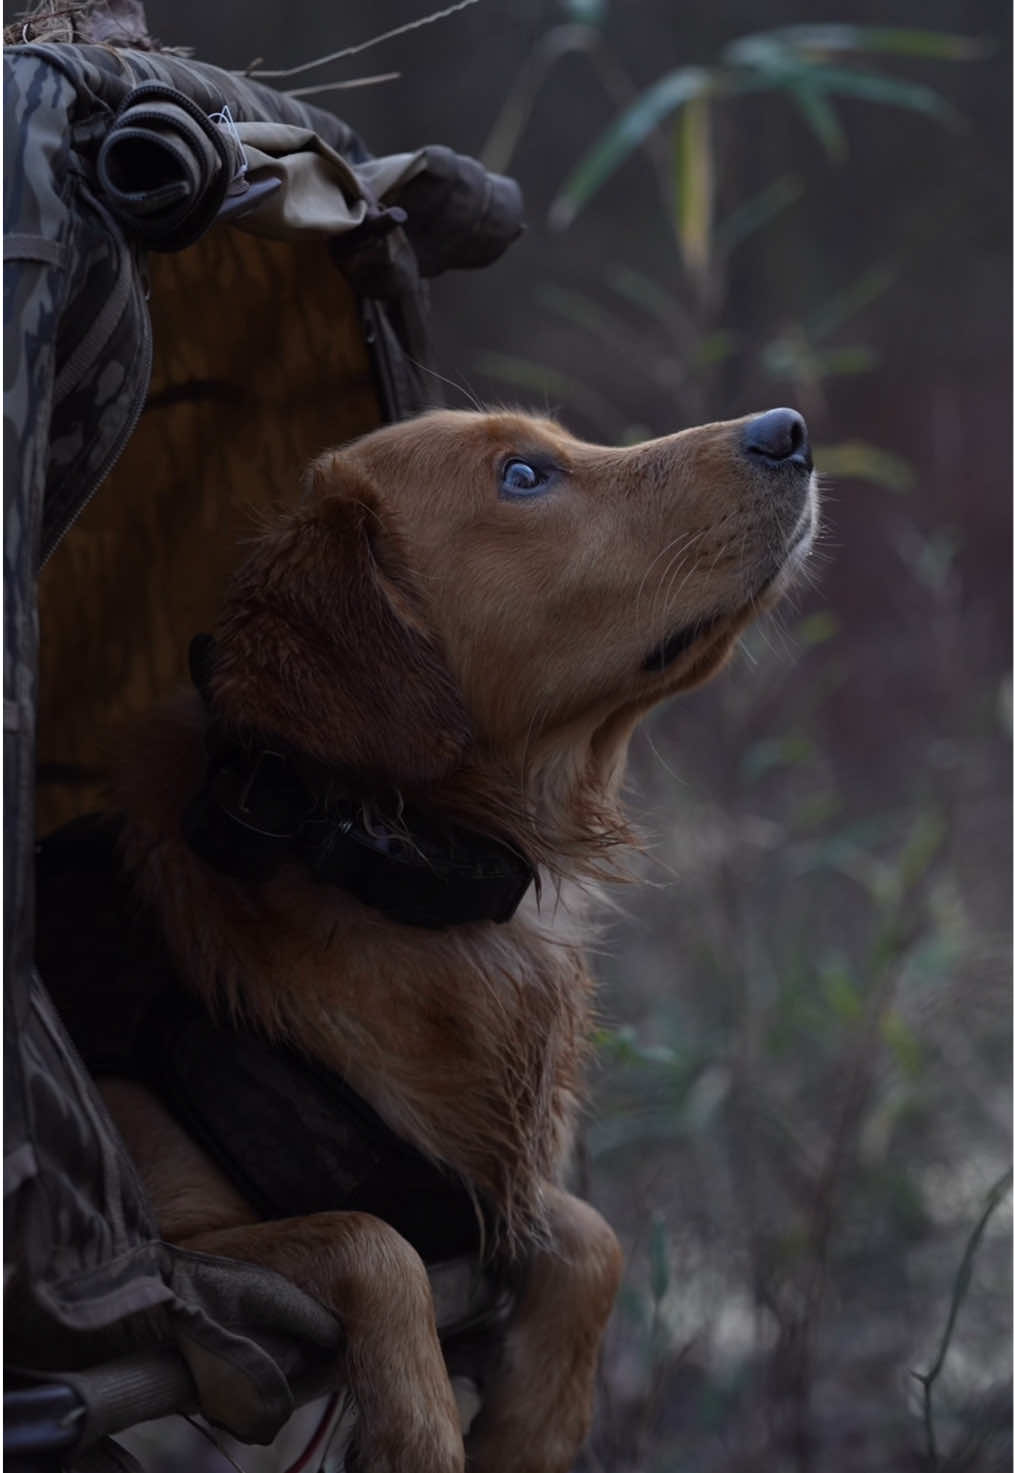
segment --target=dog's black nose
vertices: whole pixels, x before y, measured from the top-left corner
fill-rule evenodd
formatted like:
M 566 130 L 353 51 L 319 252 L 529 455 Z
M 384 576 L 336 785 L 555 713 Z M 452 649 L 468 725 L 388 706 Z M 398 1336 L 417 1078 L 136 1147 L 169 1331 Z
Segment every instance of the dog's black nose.
M 744 440 L 744 450 L 749 454 L 771 463 L 790 461 L 812 469 L 812 459 L 806 423 L 801 414 L 790 408 L 776 408 L 754 419 L 747 425 Z

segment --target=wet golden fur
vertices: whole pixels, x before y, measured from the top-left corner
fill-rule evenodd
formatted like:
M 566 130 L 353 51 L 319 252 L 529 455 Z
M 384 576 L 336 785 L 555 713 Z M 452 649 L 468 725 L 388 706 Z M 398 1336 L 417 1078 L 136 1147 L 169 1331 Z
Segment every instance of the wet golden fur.
M 256 1021 L 335 1069 L 403 1135 L 463 1176 L 498 1211 L 503 1243 L 524 1268 L 524 1286 L 497 1375 L 468 1441 L 468 1467 L 479 1473 L 565 1473 L 588 1427 L 598 1346 L 620 1278 L 620 1249 L 603 1219 L 563 1190 L 593 995 L 582 949 L 589 880 L 602 875 L 626 831 L 618 803 L 628 740 L 639 718 L 657 702 L 706 678 L 724 662 L 746 622 L 776 599 L 812 536 L 815 496 L 809 474 L 758 469 L 741 451 L 743 421 L 707 426 L 625 450 L 583 445 L 548 419 L 441 412 L 383 430 L 315 462 L 302 504 L 266 529 L 227 591 L 218 626 L 211 698 L 222 721 L 251 740 L 277 733 L 365 801 L 387 794 L 506 836 L 539 865 L 542 883 L 510 922 L 428 931 L 401 926 L 291 865 L 264 886 L 246 886 L 207 869 L 180 838 L 180 813 L 203 776 L 202 713 L 196 699 L 156 718 L 142 764 L 122 774 L 130 866 L 161 919 L 184 976 L 209 1005 Z M 384 1473 L 447 1473 L 464 1468 L 462 1441 L 433 1326 L 425 1273 L 414 1251 L 382 1222 L 343 1212 L 264 1225 L 156 1104 L 118 1081 L 107 1090 L 169 1239 L 274 1266 L 320 1296 L 349 1328 L 348 1376 L 360 1405 L 363 1467 Z M 546 493 L 521 499 L 499 494 L 500 472 L 511 456 L 554 468 Z M 649 654 L 681 628 L 700 633 L 665 669 L 646 669 Z

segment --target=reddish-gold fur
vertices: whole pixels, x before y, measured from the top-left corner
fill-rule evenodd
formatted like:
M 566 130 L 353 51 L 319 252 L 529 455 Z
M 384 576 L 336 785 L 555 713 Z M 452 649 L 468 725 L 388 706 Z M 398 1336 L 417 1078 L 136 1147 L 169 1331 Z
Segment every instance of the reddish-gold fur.
M 333 1068 L 404 1136 L 460 1174 L 499 1211 L 502 1244 L 524 1268 L 524 1290 L 507 1336 L 502 1365 L 468 1441 L 469 1467 L 480 1473 L 566 1473 L 588 1427 L 597 1350 L 621 1274 L 620 1248 L 601 1217 L 561 1189 L 581 1086 L 592 990 L 581 949 L 586 882 L 607 870 L 611 847 L 627 836 L 616 802 L 630 733 L 657 701 L 701 681 L 723 664 L 744 624 L 782 591 L 792 537 L 813 513 L 813 487 L 790 512 L 741 450 L 742 421 L 704 427 L 624 451 L 584 445 L 550 422 L 513 414 L 436 414 L 379 432 L 314 464 L 303 504 L 266 531 L 229 587 L 217 629 L 212 702 L 223 722 L 247 734 L 279 734 L 310 758 L 353 779 L 358 795 L 396 789 L 410 802 L 507 836 L 540 865 L 544 883 L 509 922 L 429 931 L 401 926 L 291 865 L 264 886 L 243 885 L 208 869 L 182 842 L 179 815 L 202 777 L 202 716 L 196 701 L 156 719 L 140 765 L 123 773 L 129 864 L 161 918 L 186 980 L 207 1002 L 267 1027 Z M 435 1332 L 426 1275 L 416 1253 L 383 1222 L 348 1212 L 263 1224 L 157 1104 L 132 1085 L 111 1081 L 107 1094 L 147 1181 L 165 1237 L 275 1267 L 320 1297 L 347 1325 L 349 1349 L 344 1369 L 361 1408 L 361 1462 L 373 1473 L 450 1473 L 465 1466 L 461 1435 Z M 561 472 L 547 494 L 516 502 L 497 495 L 506 457 L 548 457 Z M 699 623 L 706 632 L 665 671 L 646 671 L 645 658 L 675 629 Z

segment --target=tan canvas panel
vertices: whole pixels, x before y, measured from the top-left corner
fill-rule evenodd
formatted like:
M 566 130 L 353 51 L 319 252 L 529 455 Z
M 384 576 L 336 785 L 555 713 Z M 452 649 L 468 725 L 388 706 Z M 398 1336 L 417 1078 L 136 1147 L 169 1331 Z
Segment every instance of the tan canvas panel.
M 220 225 L 186 252 L 150 257 L 154 360 L 149 400 L 135 432 L 105 484 L 52 554 L 40 577 L 41 661 L 39 715 L 39 833 L 101 805 L 109 739 L 186 679 L 188 644 L 194 633 L 209 628 L 223 584 L 264 508 L 298 498 L 302 468 L 318 451 L 376 427 L 381 415 L 356 299 L 321 239 L 276 242 Z

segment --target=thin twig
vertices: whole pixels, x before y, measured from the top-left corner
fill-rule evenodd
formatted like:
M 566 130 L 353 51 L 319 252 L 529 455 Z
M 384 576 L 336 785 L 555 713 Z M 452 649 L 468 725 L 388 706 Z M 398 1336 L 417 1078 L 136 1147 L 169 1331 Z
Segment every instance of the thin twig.
M 509 164 L 521 136 L 529 121 L 537 97 L 551 69 L 561 57 L 577 51 L 586 51 L 598 44 L 597 34 L 592 27 L 576 24 L 555 26 L 535 44 L 524 60 L 479 155 L 484 165 L 493 172 L 503 172 Z
M 899 981 L 903 960 L 918 938 L 921 909 L 918 893 L 926 883 L 929 862 L 898 898 L 882 925 L 873 949 L 874 981 L 866 1000 L 863 1019 L 855 1035 L 846 1069 L 841 1106 L 827 1153 L 813 1188 L 813 1207 L 809 1228 L 808 1266 L 800 1310 L 783 1329 L 780 1373 L 788 1390 L 792 1421 L 789 1434 L 797 1469 L 803 1473 L 812 1466 L 812 1434 L 810 1428 L 811 1356 L 826 1287 L 831 1247 L 836 1225 L 836 1209 L 855 1156 L 856 1145 L 875 1079 L 878 1057 L 877 1042 Z
M 254 69 L 250 67 L 241 71 L 240 75 L 277 79 L 295 75 L 362 52 L 386 41 L 426 26 L 476 4 L 480 0 L 456 0 L 456 2 L 442 9 L 396 27 L 358 44 L 347 47 L 335 52 L 289 68 L 277 69 Z
M 341 81 L 290 89 L 285 89 L 285 95 L 289 97 L 301 97 L 333 90 L 346 90 L 400 79 L 403 74 L 399 71 L 392 71 L 384 73 Z
M 969 1287 L 974 1259 L 990 1218 L 1012 1186 L 1012 1170 L 1008 1169 L 994 1184 L 987 1195 L 984 1208 L 967 1241 L 954 1283 L 948 1316 L 936 1357 L 930 1369 L 924 1373 L 913 1371 L 912 1375 L 923 1386 L 923 1419 L 926 1437 L 927 1456 L 932 1469 L 938 1468 L 939 1460 L 932 1411 L 932 1387 L 942 1370 L 953 1334 L 960 1308 Z

